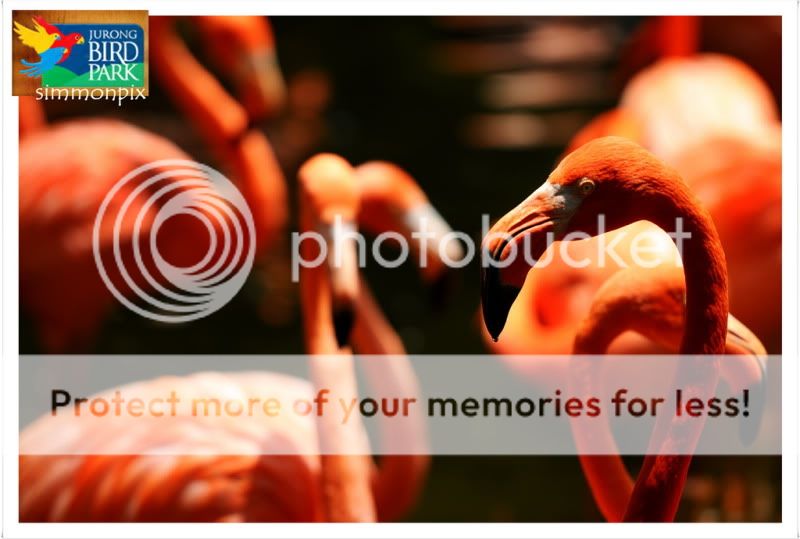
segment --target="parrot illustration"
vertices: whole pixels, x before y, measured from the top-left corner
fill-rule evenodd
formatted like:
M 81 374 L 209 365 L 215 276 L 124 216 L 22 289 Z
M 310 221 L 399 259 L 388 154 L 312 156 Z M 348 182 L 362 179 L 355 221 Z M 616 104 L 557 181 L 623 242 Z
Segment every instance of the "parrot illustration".
M 65 35 L 55 26 L 46 22 L 41 16 L 33 16 L 34 29 L 26 27 L 18 22 L 14 21 L 14 30 L 23 44 L 34 49 L 40 57 L 39 62 L 29 62 L 23 59 L 22 64 L 29 67 L 19 72 L 31 77 L 40 76 L 68 58 L 74 45 L 83 44 L 85 41 L 83 36 L 77 33 L 72 33 Z

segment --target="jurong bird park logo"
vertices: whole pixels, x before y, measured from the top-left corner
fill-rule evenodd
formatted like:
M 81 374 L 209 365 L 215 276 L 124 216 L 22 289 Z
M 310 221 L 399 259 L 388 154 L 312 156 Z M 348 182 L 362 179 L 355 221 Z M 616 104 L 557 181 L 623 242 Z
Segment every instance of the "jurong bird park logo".
M 38 100 L 72 99 L 94 100 L 111 98 L 120 100 L 144 98 L 147 94 L 148 80 L 146 39 L 147 11 L 105 11 L 101 12 L 81 11 L 15 11 L 13 15 L 14 55 L 13 94 L 35 96 Z

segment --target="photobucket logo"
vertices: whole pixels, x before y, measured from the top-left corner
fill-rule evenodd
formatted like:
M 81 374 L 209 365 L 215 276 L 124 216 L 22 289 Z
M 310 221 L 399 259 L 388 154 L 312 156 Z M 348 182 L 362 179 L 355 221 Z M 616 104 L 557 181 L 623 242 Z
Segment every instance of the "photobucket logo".
M 601 214 L 597 216 L 596 235 L 574 230 L 562 236 L 550 231 L 544 233 L 545 249 L 537 259 L 530 235 L 524 235 L 512 241 L 511 233 L 488 232 L 491 227 L 489 215 L 483 214 L 481 220 L 481 235 L 476 239 L 465 233 L 452 230 L 438 218 L 429 223 L 425 217 L 417 219 L 410 235 L 389 231 L 376 235 L 370 248 L 366 237 L 351 224 L 336 216 L 328 234 L 310 231 L 292 233 L 292 280 L 299 281 L 301 268 L 315 268 L 327 263 L 337 267 L 343 263 L 341 248 L 351 241 L 355 244 L 359 268 L 366 268 L 368 253 L 379 267 L 394 269 L 405 262 L 416 252 L 418 267 L 427 268 L 431 257 L 436 257 L 436 264 L 451 268 L 462 268 L 471 263 L 480 251 L 482 267 L 508 268 L 522 257 L 528 266 L 545 267 L 557 260 L 562 264 L 578 269 L 592 266 L 602 268 L 607 266 L 653 268 L 668 262 L 680 266 L 685 243 L 693 236 L 684 226 L 683 218 L 676 217 L 673 231 L 661 231 L 653 227 L 627 227 L 607 235 L 606 216 Z M 502 260 L 495 260 L 488 251 L 478 249 L 482 238 L 489 239 L 494 237 L 506 242 L 507 253 Z M 314 242 L 317 247 L 313 258 L 303 258 L 301 247 L 304 242 Z M 389 243 L 397 247 L 397 254 L 387 258 L 382 252 L 382 246 Z M 595 240 L 581 249 L 571 249 L 576 240 Z M 331 248 L 333 257 L 328 257 Z M 679 256 L 673 256 L 676 249 Z
M 132 171 L 118 181 L 106 195 L 95 219 L 92 238 L 95 263 L 105 284 L 118 301 L 137 314 L 156 321 L 171 323 L 189 322 L 211 314 L 229 302 L 246 281 L 254 262 L 256 233 L 253 217 L 245 199 L 233 183 L 213 168 L 189 160 L 163 160 L 144 165 Z M 185 266 L 171 264 L 160 250 L 157 239 L 167 221 L 175 217 L 195 220 L 204 226 L 208 234 L 207 248 L 198 262 Z M 192 249 L 202 251 L 203 239 L 191 234 L 183 237 L 173 235 L 168 245 L 172 251 Z
M 529 266 L 543 268 L 551 264 L 557 259 L 569 267 L 579 269 L 591 266 L 603 268 L 610 264 L 615 267 L 624 268 L 632 266 L 649 269 L 655 268 L 669 260 L 680 267 L 685 241 L 692 239 L 692 234 L 684 228 L 683 218 L 677 217 L 672 231 L 661 231 L 653 227 L 642 228 L 634 227 L 619 228 L 615 234 L 607 234 L 606 215 L 597 214 L 596 235 L 581 231 L 573 231 L 559 237 L 552 231 L 545 232 L 545 250 L 539 258 L 532 255 L 535 250 L 531 244 L 532 235 L 524 235 L 517 241 L 512 241 L 512 234 L 505 232 L 496 232 L 488 233 L 490 226 L 488 215 L 482 215 L 482 236 L 485 240 L 497 239 L 507 242 L 505 247 L 509 251 L 503 260 L 495 260 L 488 251 L 482 251 L 482 267 L 507 268 L 522 257 Z M 572 242 L 582 240 L 594 240 L 589 249 L 581 249 L 578 256 L 571 250 Z M 680 257 L 668 256 L 676 249 Z

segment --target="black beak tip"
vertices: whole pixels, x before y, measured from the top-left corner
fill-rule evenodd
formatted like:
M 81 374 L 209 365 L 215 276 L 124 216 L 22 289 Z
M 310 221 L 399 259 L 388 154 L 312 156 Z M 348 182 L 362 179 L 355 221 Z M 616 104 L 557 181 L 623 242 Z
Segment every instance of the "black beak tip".
M 483 314 L 484 316 L 484 321 L 486 328 L 494 342 L 497 342 L 505 324 L 508 315 L 502 317 L 491 314 L 491 309 L 484 308 Z
M 510 310 L 520 291 L 517 287 L 499 283 L 499 273 L 494 267 L 483 272 L 482 279 L 482 311 L 484 323 L 493 341 L 496 343 L 506 323 Z
M 333 321 L 334 331 L 338 347 L 342 348 L 348 345 L 350 340 L 350 336 L 354 325 L 354 315 L 352 309 L 343 308 L 334 309 L 333 316 Z

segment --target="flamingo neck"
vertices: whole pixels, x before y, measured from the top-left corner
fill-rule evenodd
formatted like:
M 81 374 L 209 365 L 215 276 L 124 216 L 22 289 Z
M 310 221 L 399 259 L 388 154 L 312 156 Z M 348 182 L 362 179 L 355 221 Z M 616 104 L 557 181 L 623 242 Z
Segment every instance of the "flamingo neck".
M 274 242 L 287 220 L 286 186 L 281 168 L 266 137 L 261 132 L 250 129 L 248 115 L 244 107 L 229 94 L 220 83 L 193 55 L 175 30 L 174 17 L 151 17 L 150 22 L 152 67 L 165 91 L 186 117 L 192 122 L 207 146 L 218 159 L 229 166 L 234 177 L 250 205 L 257 228 L 256 247 L 259 253 Z
M 697 53 L 699 49 L 699 19 L 694 16 L 671 16 L 660 19 L 660 46 L 662 57 L 686 57 Z
M 595 294 L 589 312 L 579 327 L 575 337 L 573 353 L 598 355 L 605 353 L 615 339 L 626 331 L 631 330 L 669 351 L 675 351 L 679 348 L 685 324 L 684 305 L 684 278 L 681 270 L 668 262 L 657 268 L 647 270 L 637 267 L 620 270 L 607 280 Z
M 628 310 L 622 308 L 626 306 L 621 302 L 608 309 L 601 308 L 597 310 L 593 307 L 589 315 L 580 325 L 574 339 L 573 350 L 574 355 L 604 355 L 613 341 L 620 335 L 632 326 Z
M 196 126 L 208 144 L 214 146 L 239 137 L 246 131 L 249 122 L 247 112 L 223 87 L 220 83 L 194 56 L 174 29 L 175 21 L 173 17 L 152 17 L 150 21 L 151 65 L 161 84 L 172 100 Z
M 371 461 L 365 453 L 363 424 L 357 420 L 343 426 L 334 414 L 324 414 L 315 418 L 321 452 L 321 491 L 326 520 L 334 522 L 374 522 L 376 514 L 375 505 L 370 487 Z M 315 391 L 328 390 L 349 402 L 358 395 L 354 364 L 348 348 L 339 348 L 336 340 L 332 311 L 331 284 L 325 266 L 316 265 L 312 267 L 302 267 L 300 276 L 301 302 L 310 374 Z M 316 243 L 305 241 L 300 245 L 301 253 L 305 260 L 315 260 L 320 248 Z M 309 211 L 301 200 L 301 228 L 304 233 L 313 229 L 313 221 L 309 216 Z M 332 361 L 333 353 L 339 356 Z
M 379 521 L 395 521 L 403 517 L 417 500 L 429 467 L 430 457 L 426 455 L 428 442 L 423 419 L 419 414 L 412 414 L 407 417 L 379 423 L 379 442 L 384 451 L 407 448 L 415 450 L 414 454 L 383 453 L 373 478 L 373 493 Z M 355 350 L 359 354 L 392 356 L 381 360 L 365 357 L 361 364 L 371 390 L 378 395 L 405 395 L 419 398 L 419 384 L 413 366 L 406 356 L 406 350 L 400 338 L 386 318 L 363 277 L 359 285 L 355 322 L 351 339 Z
M 306 347 L 306 352 L 311 355 L 340 354 L 336 339 L 332 314 L 331 285 L 324 265 L 302 266 L 300 270 L 300 291 Z M 301 256 L 305 260 L 316 260 L 320 248 L 315 242 L 305 241 L 300 245 Z M 314 229 L 310 219 L 304 216 L 301 219 L 301 231 L 306 233 Z M 301 213 L 305 212 L 301 207 Z
M 686 313 L 683 336 L 680 349 L 680 354 L 724 354 L 727 330 L 728 308 L 728 281 L 725 255 L 717 233 L 710 216 L 682 184 L 680 189 L 669 193 L 651 208 L 650 219 L 664 230 L 670 231 L 677 230 L 677 223 L 681 224 L 685 238 L 682 242 L 676 237 L 683 263 L 686 286 Z

